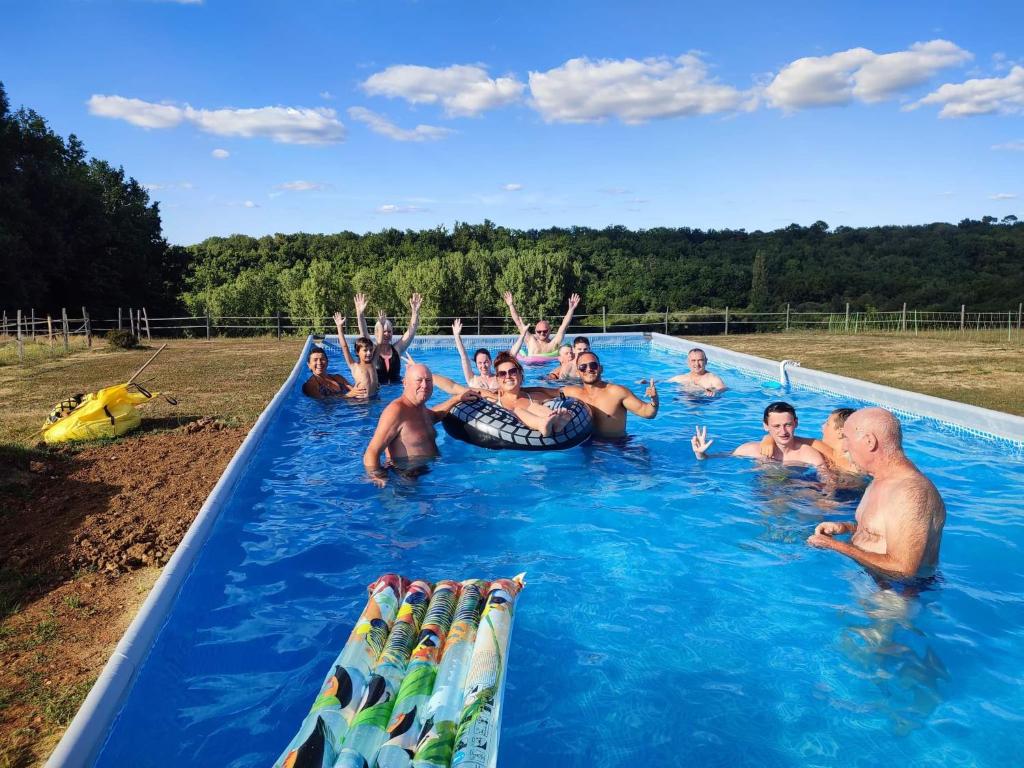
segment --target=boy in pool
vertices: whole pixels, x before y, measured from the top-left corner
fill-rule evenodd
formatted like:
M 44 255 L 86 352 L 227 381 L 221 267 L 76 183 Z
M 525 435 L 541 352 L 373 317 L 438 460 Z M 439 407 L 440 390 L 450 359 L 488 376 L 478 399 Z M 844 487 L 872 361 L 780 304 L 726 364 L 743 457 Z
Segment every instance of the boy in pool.
M 787 464 L 804 464 L 814 466 L 825 465 L 825 457 L 813 447 L 811 439 L 796 437 L 795 432 L 798 422 L 795 409 L 788 403 L 780 401 L 769 404 L 764 410 L 763 419 L 764 428 L 773 443 L 772 453 L 767 459 Z M 714 440 L 707 440 L 707 428 L 696 426 L 695 434 L 691 439 L 691 445 L 697 459 L 701 460 L 707 458 L 707 451 Z M 763 459 L 760 441 L 750 441 L 739 446 L 730 454 L 733 456 Z
M 812 439 L 811 444 L 813 448 L 823 455 L 828 466 L 836 470 L 851 474 L 859 473 L 859 469 L 851 462 L 842 445 L 844 424 L 849 416 L 853 414 L 855 409 L 851 408 L 836 408 L 831 412 L 822 426 L 822 439 Z M 775 450 L 775 444 L 771 435 L 766 435 L 761 441 L 761 456 L 766 459 L 770 459 L 773 455 Z
M 303 394 L 314 398 L 343 397 L 362 397 L 367 395 L 364 387 L 354 387 L 341 375 L 327 373 L 329 358 L 324 349 L 314 345 L 307 356 L 307 365 L 313 375 L 303 384 Z
M 566 344 L 560 347 L 558 356 L 559 366 L 554 369 L 544 377 L 549 380 L 558 380 L 579 379 L 579 374 L 575 362 L 575 354 L 573 348 Z
M 344 332 L 345 317 L 337 311 L 334 316 L 340 345 L 353 377 L 355 385 L 364 389 L 367 397 L 372 397 L 380 390 L 376 365 L 379 347 L 375 349 L 373 341 L 366 337 L 356 338 L 355 345 L 357 358 L 352 357 Z

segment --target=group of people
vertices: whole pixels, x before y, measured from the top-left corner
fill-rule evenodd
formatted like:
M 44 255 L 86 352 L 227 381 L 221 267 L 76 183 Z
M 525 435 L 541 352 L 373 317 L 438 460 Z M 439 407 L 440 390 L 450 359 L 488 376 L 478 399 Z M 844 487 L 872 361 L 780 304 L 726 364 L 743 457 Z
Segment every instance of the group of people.
M 461 337 L 462 323 L 456 319 L 452 329 L 466 384 L 460 384 L 411 360 L 401 378 L 401 354 L 407 351 L 417 328 L 421 299 L 417 293 L 410 298 L 411 317 L 409 330 L 395 342 L 393 325 L 382 312 L 375 327 L 376 344 L 369 337 L 365 323 L 366 295 L 355 295 L 356 320 L 362 335 L 356 339 L 356 356 L 351 355 L 344 332 L 345 316 L 335 314 L 339 340 L 354 382 L 336 374 L 327 374 L 327 353 L 315 347 L 307 359 L 312 375 L 302 390 L 312 397 L 370 397 L 386 382 L 402 381 L 402 394 L 385 407 L 362 459 L 369 475 L 379 485 L 386 483 L 387 469 L 380 460 L 386 453 L 390 466 L 410 472 L 437 455 L 436 426 L 460 400 L 487 398 L 516 415 L 524 424 L 546 436 L 561 428 L 564 414 L 543 404 L 557 397 L 575 397 L 591 409 L 595 436 L 612 439 L 626 435 L 627 413 L 651 420 L 659 413 L 659 397 L 654 380 L 646 381 L 645 400 L 626 387 L 603 379 L 604 368 L 586 337 L 576 337 L 571 345 L 561 344 L 580 297 L 573 293 L 565 316 L 554 337 L 546 320 L 537 321 L 533 333 L 515 309 L 512 294 L 503 296 L 520 334 L 512 347 L 493 358 L 485 347 L 474 351 L 475 374 Z M 797 411 L 787 402 L 771 402 L 763 414 L 764 438 L 739 445 L 728 455 L 817 467 L 833 474 L 871 476 L 852 522 L 821 522 L 807 541 L 810 546 L 837 551 L 878 572 L 900 578 L 927 575 L 937 564 L 945 514 L 944 502 L 933 484 L 903 453 L 900 421 L 884 408 L 835 409 L 823 423 L 821 439 L 797 437 Z M 697 347 L 687 353 L 689 372 L 667 380 L 712 398 L 727 390 L 722 378 L 707 369 L 707 354 Z M 547 378 L 559 386 L 525 386 L 523 367 L 516 355 L 526 346 L 529 356 L 558 356 L 558 366 Z M 706 458 L 712 442 L 705 427 L 697 426 L 690 445 L 698 461 Z M 451 396 L 438 406 L 428 406 L 435 385 Z M 836 538 L 851 533 L 849 542 Z

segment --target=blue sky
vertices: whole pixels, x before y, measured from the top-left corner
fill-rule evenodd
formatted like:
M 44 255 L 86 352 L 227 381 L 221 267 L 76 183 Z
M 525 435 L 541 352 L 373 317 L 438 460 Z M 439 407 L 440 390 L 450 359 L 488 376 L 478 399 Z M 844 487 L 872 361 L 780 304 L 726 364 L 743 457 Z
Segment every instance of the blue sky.
M 558 225 L 772 229 L 821 219 L 832 225 L 910 224 L 1024 212 L 1024 3 L 880 2 L 821 3 L 599 2 L 452 2 L 437 0 L 230 1 L 112 0 L 0 1 L 4 24 L 0 75 L 13 105 L 33 107 L 61 134 L 77 133 L 91 154 L 123 166 L 160 201 L 165 234 L 174 243 L 192 243 L 212 235 L 422 228 L 485 220 L 522 229 Z

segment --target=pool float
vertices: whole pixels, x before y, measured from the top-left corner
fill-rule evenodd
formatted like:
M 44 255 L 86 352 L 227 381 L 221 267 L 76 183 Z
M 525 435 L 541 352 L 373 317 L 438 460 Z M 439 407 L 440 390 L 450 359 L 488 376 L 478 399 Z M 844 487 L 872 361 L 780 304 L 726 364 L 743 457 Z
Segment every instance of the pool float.
M 356 714 L 352 721 L 341 750 L 334 763 L 334 768 L 364 768 L 371 763 L 378 749 L 387 738 L 386 728 L 390 720 L 398 691 L 407 671 L 407 666 L 433 591 L 429 583 L 418 579 L 411 584 L 404 598 L 394 625 L 377 660 Z
M 486 597 L 488 582 L 476 579 L 462 581 L 460 596 L 430 697 L 422 714 L 423 727 L 418 734 L 414 755 L 411 764 L 414 768 L 446 768 L 450 765 L 456 732 L 462 708 L 464 687 L 477 635 L 481 613 Z M 379 768 L 405 768 L 401 763 L 379 764 Z
M 556 350 L 555 352 L 532 355 L 528 355 L 521 352 L 516 355 L 517 359 L 524 364 L 534 366 L 545 365 L 558 361 L 558 354 Z
M 456 439 L 482 447 L 493 449 L 532 450 L 557 450 L 571 448 L 581 443 L 590 436 L 593 424 L 591 412 L 585 404 L 574 398 L 559 397 L 544 403 L 551 410 L 567 410 L 573 415 L 563 429 L 547 437 L 528 427 L 510 411 L 489 400 L 481 398 L 456 404 L 442 422 L 447 433 Z
M 391 717 L 374 760 L 369 763 L 377 768 L 409 768 L 417 740 L 424 723 L 423 712 L 434 688 L 439 663 L 453 619 L 461 586 L 457 581 L 443 580 L 436 585 L 404 678 L 398 691 Z
M 516 599 L 524 584 L 525 573 L 511 579 L 500 579 L 491 583 L 482 616 L 466 680 L 462 712 L 455 739 L 455 746 L 451 764 L 460 768 L 494 768 L 497 758 L 498 741 L 500 734 L 501 706 L 504 693 L 509 643 Z
M 42 436 L 45 443 L 50 444 L 72 441 L 117 437 L 141 426 L 141 417 L 134 407 L 158 396 L 135 383 L 126 383 L 105 388 L 93 393 L 73 396 L 55 405 L 42 429 Z
M 290 768 L 296 765 L 316 766 L 330 768 L 334 763 L 365 690 L 371 667 L 383 649 L 390 630 L 395 621 L 405 589 L 405 581 L 397 574 L 385 574 L 370 585 L 368 600 L 343 649 L 333 664 L 298 732 L 275 763 L 275 768 Z

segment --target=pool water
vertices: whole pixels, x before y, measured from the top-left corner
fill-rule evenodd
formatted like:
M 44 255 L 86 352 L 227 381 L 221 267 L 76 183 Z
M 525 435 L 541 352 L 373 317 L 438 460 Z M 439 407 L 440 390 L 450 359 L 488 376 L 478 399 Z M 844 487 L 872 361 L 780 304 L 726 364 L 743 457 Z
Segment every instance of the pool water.
M 551 453 L 489 452 L 440 436 L 443 457 L 417 481 L 394 479 L 381 491 L 365 480 L 360 458 L 381 410 L 400 390 L 392 385 L 370 404 L 312 401 L 293 390 L 215 525 L 97 760 L 101 766 L 256 766 L 272 764 L 298 727 L 365 602 L 367 584 L 384 571 L 432 579 L 528 575 L 513 628 L 498 765 L 504 768 L 551 766 L 880 766 L 1019 766 L 1024 733 L 1024 459 L 1006 444 L 973 438 L 924 420 L 905 420 L 907 454 L 935 481 L 949 508 L 938 577 L 918 593 L 888 589 L 849 559 L 804 544 L 817 521 L 851 517 L 859 494 L 828 495 L 812 472 L 763 466 L 735 457 L 696 462 L 688 444 L 695 425 L 708 425 L 715 452 L 761 436 L 761 409 L 781 393 L 715 363 L 708 365 L 724 376 L 731 390 L 714 400 L 690 397 L 672 385 L 661 386 L 662 409 L 655 421 L 629 417 L 629 440 Z M 643 392 L 640 377 L 664 378 L 687 369 L 683 355 L 635 343 L 602 349 L 605 377 Z M 785 395 L 801 415 L 800 435 L 817 436 L 830 409 L 855 402 L 797 389 Z M 416 358 L 459 380 L 459 360 L 453 351 L 426 349 Z

